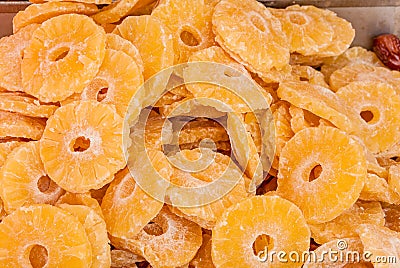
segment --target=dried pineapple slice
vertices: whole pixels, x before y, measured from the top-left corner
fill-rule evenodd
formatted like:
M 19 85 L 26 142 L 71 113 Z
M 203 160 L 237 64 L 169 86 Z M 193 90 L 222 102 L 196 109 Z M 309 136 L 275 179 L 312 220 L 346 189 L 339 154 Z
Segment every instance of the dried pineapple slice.
M 299 208 L 292 203 L 278 196 L 254 196 L 228 208 L 221 217 L 212 232 L 212 259 L 216 267 L 235 267 L 239 264 L 243 267 L 282 267 L 290 265 L 290 267 L 302 267 L 302 262 L 293 262 L 289 260 L 285 264 L 277 262 L 276 266 L 268 264 L 262 261 L 263 254 L 268 250 L 277 252 L 281 251 L 288 252 L 296 251 L 301 253 L 309 248 L 310 238 L 310 231 L 302 214 Z
M 13 32 L 15 33 L 19 31 L 24 27 L 31 24 L 40 24 L 49 19 L 63 14 L 67 14 L 74 13 L 79 14 L 90 15 L 98 12 L 97 6 L 93 4 L 78 3 L 66 2 L 48 2 L 41 4 L 34 4 L 30 5 L 25 9 L 19 12 L 14 16 L 13 21 Z
M 174 56 L 172 35 L 171 34 L 162 22 L 154 17 L 147 15 L 142 16 L 131 16 L 127 18 L 116 28 L 115 33 L 132 42 L 138 49 L 144 63 L 144 70 L 143 75 L 145 80 L 147 80 L 156 73 L 164 69 L 173 65 L 174 61 Z M 166 80 L 163 86 L 167 84 Z M 156 42 L 153 40 L 159 40 Z
M 25 50 L 21 66 L 22 74 L 22 82 L 24 91 L 36 97 L 40 100 L 46 102 L 55 102 L 63 100 L 73 94 L 82 92 L 84 88 L 95 76 L 99 70 L 105 54 L 105 42 L 106 38 L 104 30 L 88 17 L 83 15 L 73 14 L 65 14 L 50 19 L 44 22 L 34 33 L 31 41 Z
M 127 147 L 128 137 L 128 127 L 112 106 L 94 101 L 84 101 L 80 102 L 74 102 L 58 109 L 48 121 L 40 143 L 40 155 L 49 177 L 66 190 L 72 192 L 83 193 L 91 189 L 96 189 L 100 188 L 112 180 L 115 173 L 125 166 L 125 151 Z
M 391 204 L 400 204 L 400 195 L 395 192 L 390 188 L 388 183 L 386 179 L 380 177 L 375 174 L 368 173 L 365 182 L 364 186 L 360 194 L 360 199 L 367 201 L 376 201 L 385 202 Z
M 141 255 L 154 267 L 175 267 L 187 264 L 193 259 L 202 243 L 202 232 L 200 227 L 194 223 L 188 220 L 175 215 L 165 206 L 156 217 L 133 239 L 128 239 L 124 240 L 111 237 L 111 241 L 120 247 L 125 248 L 137 254 Z
M 303 212 L 305 217 L 309 223 L 323 223 L 332 220 L 354 204 L 358 198 L 363 187 L 367 174 L 366 159 L 361 145 L 353 141 L 349 135 L 333 127 L 319 127 L 315 128 L 307 128 L 295 134 L 293 138 L 287 142 L 280 155 L 277 193 L 298 205 Z M 300 158 L 296 152 L 301 152 Z M 325 213 L 320 213 L 322 209 Z
M 215 267 L 212 261 L 211 250 L 212 238 L 211 234 L 203 233 L 202 240 L 202 244 L 197 253 L 195 257 L 190 261 L 189 266 L 193 268 L 213 268 Z
M 78 219 L 85 229 L 86 234 L 91 245 L 92 251 L 92 257 L 91 268 L 109 268 L 111 264 L 111 259 L 109 241 L 107 234 L 106 224 L 103 218 L 95 212 L 95 210 L 83 205 L 78 205 L 60 204 L 58 207 L 70 213 Z
M 56 203 L 57 207 L 63 204 L 74 205 L 82 205 L 90 208 L 96 212 L 100 217 L 104 218 L 101 208 L 99 204 L 95 199 L 91 197 L 89 193 L 81 193 L 83 194 L 66 192 L 66 193 L 59 198 Z
M 217 43 L 236 60 L 243 64 L 253 72 L 267 76 L 270 70 L 281 70 L 288 67 L 289 62 L 289 43 L 282 31 L 281 24 L 278 19 L 274 17 L 268 9 L 260 3 L 252 0 L 235 1 L 233 0 L 221 0 L 215 7 L 212 21 Z
M 0 265 L 3 267 L 42 267 L 46 265 L 49 267 L 80 267 L 91 268 L 92 254 L 91 246 L 84 228 L 77 218 L 62 209 L 49 205 L 40 204 L 21 208 L 4 218 L 0 225 L 0 248 L 2 248 L 0 255 Z
M 161 20 L 171 31 L 173 35 L 175 58 L 175 64 L 185 62 L 189 59 L 190 55 L 197 51 L 204 49 L 213 45 L 215 36 L 212 31 L 212 22 L 213 8 L 204 0 L 191 1 L 189 0 L 166 0 L 154 9 L 151 16 L 153 16 Z
M 0 41 L 0 87 L 1 87 L 9 91 L 19 91 L 23 90 L 22 83 L 21 69 L 21 65 L 24 55 L 24 49 L 28 46 L 34 32 L 40 25 L 36 24 L 32 24 L 25 27 L 15 34 L 10 36 L 1 38 Z
M 110 49 L 106 49 L 104 60 L 96 76 L 84 89 L 80 97 L 81 100 L 96 100 L 100 102 L 114 105 L 118 114 L 122 117 L 125 117 L 129 104 L 137 91 L 143 83 L 143 79 L 139 68 L 135 62 L 132 62 L 132 58 L 121 51 L 117 51 Z
M 25 143 L 24 141 L 14 140 L 6 140 L 0 142 L 0 168 L 3 166 L 10 153 L 17 147 Z
M 400 141 L 400 97 L 391 85 L 374 81 L 367 81 L 365 82 L 353 82 L 338 90 L 336 94 L 344 105 L 350 107 L 359 114 L 359 128 L 355 129 L 353 134 L 361 138 L 369 150 L 373 153 L 383 152 Z
M 39 140 L 41 137 L 45 128 L 46 122 L 43 120 L 22 115 L 15 113 L 10 112 L 0 111 L 0 138 L 24 138 L 30 140 Z
M 61 188 L 48 177 L 44 169 L 39 153 L 39 142 L 29 142 L 19 146 L 10 154 L 1 170 L 1 196 L 3 200 L 5 210 L 9 213 L 24 205 L 37 204 L 54 204 L 57 200 L 65 191 Z
M 381 226 L 384 226 L 385 222 L 385 215 L 379 202 L 371 202 L 357 201 L 351 208 L 345 211 L 336 218 L 331 221 L 321 224 L 309 224 L 312 234 L 314 241 L 319 244 L 323 244 L 335 239 L 346 237 L 357 237 L 357 227 L 361 224 L 373 224 Z

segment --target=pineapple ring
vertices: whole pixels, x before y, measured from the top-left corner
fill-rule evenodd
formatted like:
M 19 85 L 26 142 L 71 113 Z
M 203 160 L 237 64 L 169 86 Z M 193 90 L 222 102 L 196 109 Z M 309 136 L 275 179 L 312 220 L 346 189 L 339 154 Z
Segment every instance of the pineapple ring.
M 400 141 L 400 97 L 395 90 L 390 84 L 373 81 L 366 81 L 362 82 L 352 82 L 335 93 L 342 101 L 345 105 L 351 107 L 359 114 L 360 128 L 355 129 L 354 135 L 360 137 L 367 147 L 373 153 L 377 153 L 385 151 Z
M 63 2 L 47 2 L 42 4 L 34 4 L 30 5 L 24 10 L 19 12 L 14 16 L 13 21 L 13 32 L 16 33 L 21 29 L 26 26 L 35 23 L 40 24 L 49 19 L 63 14 L 68 14 L 72 13 L 90 15 L 98 12 L 97 6 L 92 4 L 79 3 Z
M 40 139 L 45 128 L 45 121 L 41 119 L 30 117 L 15 113 L 3 111 L 0 111 L 0 138 L 23 138 L 31 140 L 38 140 Z
M 24 91 L 36 97 L 40 100 L 46 102 L 57 102 L 65 99 L 74 93 L 78 93 L 82 92 L 84 88 L 96 75 L 99 70 L 105 54 L 105 46 L 106 36 L 104 30 L 88 17 L 83 15 L 71 14 L 65 14 L 50 19 L 44 22 L 33 34 L 31 41 L 25 50 L 25 54 L 21 64 L 22 76 L 22 82 Z
M 213 16 L 213 30 L 216 35 L 216 40 L 221 47 L 230 54 L 233 58 L 242 63 L 253 72 L 255 72 L 261 75 L 269 76 L 269 70 L 275 69 L 281 70 L 288 66 L 290 54 L 289 51 L 289 43 L 283 33 L 281 25 L 278 19 L 274 17 L 268 9 L 260 3 L 252 0 L 243 0 L 239 1 L 233 0 L 222 0 L 216 5 Z
M 212 259 L 216 267 L 235 267 L 239 264 L 243 267 L 271 267 L 261 260 L 266 247 L 270 251 L 280 252 L 279 251 L 289 252 L 296 251 L 300 253 L 308 250 L 310 242 L 310 230 L 299 208 L 292 203 L 278 196 L 254 196 L 228 208 L 221 217 L 212 231 Z M 295 263 L 288 260 L 287 267 L 301 267 L 303 263 L 299 262 Z
M 114 174 L 125 166 L 125 150 L 127 146 L 128 137 L 125 137 L 129 132 L 123 118 L 117 114 L 114 107 L 108 104 L 103 104 L 96 101 L 83 101 L 81 102 L 74 102 L 61 107 L 49 118 L 40 143 L 40 155 L 46 171 L 50 178 L 63 188 L 68 191 L 76 193 L 84 193 L 91 189 L 96 189 L 100 188 L 112 180 Z
M 19 146 L 19 147 L 12 151 L 1 170 L 1 194 L 6 212 L 10 213 L 23 205 L 36 204 L 54 204 L 57 200 L 65 191 L 57 185 L 47 176 L 40 158 L 39 151 L 39 142 L 29 142 Z
M 64 267 L 91 268 L 92 254 L 91 246 L 84 228 L 77 218 L 73 216 L 69 213 L 59 208 L 49 205 L 41 204 L 20 208 L 4 218 L 0 225 L 0 266 L 5 267 L 42 267 L 47 264 L 47 267 Z
M 180 217 L 170 212 L 167 207 L 163 207 L 159 214 L 136 236 L 132 239 L 118 239 L 111 237 L 111 241 L 115 243 L 118 247 L 126 249 L 134 253 L 142 256 L 149 262 L 152 267 L 176 267 L 184 265 L 190 262 L 196 254 L 202 243 L 202 230 L 198 225 L 186 219 Z
M 323 223 L 332 220 L 354 204 L 359 197 L 367 174 L 367 170 L 366 161 L 363 149 L 360 144 L 351 139 L 351 137 L 344 132 L 332 127 L 314 127 L 307 128 L 295 134 L 293 138 L 288 141 L 282 150 L 280 156 L 277 193 L 283 197 L 298 205 L 303 212 L 305 217 L 309 223 Z M 301 151 L 301 157 L 296 153 Z M 323 209 L 324 213 L 320 213 Z
M 160 4 L 153 11 L 151 15 L 159 19 L 170 29 L 173 34 L 175 57 L 175 64 L 186 62 L 192 53 L 204 49 L 213 45 L 215 36 L 212 31 L 212 22 L 213 6 L 205 0 L 199 0 L 195 1 L 187 0 L 167 0 Z

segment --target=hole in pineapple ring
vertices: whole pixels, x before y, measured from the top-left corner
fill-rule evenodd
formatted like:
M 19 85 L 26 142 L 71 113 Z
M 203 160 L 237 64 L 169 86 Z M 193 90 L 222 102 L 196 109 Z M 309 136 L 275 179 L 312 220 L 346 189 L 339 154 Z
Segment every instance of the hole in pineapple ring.
M 155 236 L 159 236 L 165 233 L 164 228 L 163 230 L 162 226 L 155 222 L 149 222 L 143 229 L 147 234 Z
M 269 251 L 273 249 L 274 245 L 274 241 L 273 238 L 268 235 L 264 234 L 260 234 L 262 235 L 257 236 L 252 246 L 254 255 L 258 257 L 263 257 L 264 254 L 266 254 L 266 249 Z
M 43 193 L 49 190 L 51 182 L 51 179 L 47 176 L 41 176 L 38 181 L 37 184 L 39 190 Z
M 375 107 L 371 106 L 373 107 L 365 107 L 361 110 L 360 115 L 360 116 L 366 123 L 370 124 L 374 124 L 378 122 L 379 120 L 380 115 L 379 111 L 380 110 Z
M 88 139 L 82 136 L 80 136 L 71 142 L 71 148 L 73 152 L 83 152 L 87 150 L 90 146 L 90 139 Z
M 321 175 L 322 171 L 322 166 L 318 164 L 318 165 L 315 166 L 311 169 L 309 177 L 309 182 L 311 182 L 316 179 Z
M 200 42 L 196 36 L 192 33 L 186 30 L 183 30 L 180 34 L 180 38 L 185 45 L 190 46 L 192 47 L 197 46 L 201 43 Z
M 260 16 L 255 14 L 251 16 L 250 19 L 251 22 L 259 31 L 264 32 L 266 31 L 265 23 L 264 19 L 260 18 Z
M 307 23 L 307 19 L 305 18 L 303 13 L 297 12 L 290 12 L 289 14 L 289 18 L 290 22 L 291 22 L 298 25 L 303 25 Z
M 33 268 L 41 268 L 45 266 L 48 260 L 48 253 L 47 249 L 43 246 L 38 244 L 36 244 L 32 246 L 32 247 L 29 254 L 29 260 Z
M 99 102 L 103 101 L 106 97 L 108 92 L 108 88 L 106 87 L 104 88 L 102 88 L 98 91 L 97 96 L 96 98 L 98 102 Z
M 57 61 L 61 60 L 67 56 L 70 50 L 70 48 L 66 47 L 60 47 L 55 49 L 51 52 L 50 53 L 49 57 L 50 61 Z

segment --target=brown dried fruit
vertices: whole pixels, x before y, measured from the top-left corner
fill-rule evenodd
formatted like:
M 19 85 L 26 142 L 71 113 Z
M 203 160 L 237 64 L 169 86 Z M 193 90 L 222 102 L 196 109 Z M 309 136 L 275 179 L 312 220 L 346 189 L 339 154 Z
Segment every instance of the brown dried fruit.
M 373 43 L 373 49 L 376 54 L 381 61 L 388 67 L 393 70 L 400 71 L 400 39 L 396 35 L 390 34 L 384 34 L 374 38 Z

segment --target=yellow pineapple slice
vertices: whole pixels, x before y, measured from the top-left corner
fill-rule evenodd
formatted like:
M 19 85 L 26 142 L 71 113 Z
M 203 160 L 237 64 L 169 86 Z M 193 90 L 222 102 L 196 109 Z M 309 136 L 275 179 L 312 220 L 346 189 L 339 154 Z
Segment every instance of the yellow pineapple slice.
M 59 206 L 63 204 L 74 205 L 82 205 L 88 207 L 96 212 L 100 217 L 104 218 L 101 207 L 100 206 L 96 199 L 92 198 L 89 193 L 84 193 L 78 194 L 80 193 L 73 193 L 67 192 L 64 194 L 57 200 L 56 205 Z
M 122 117 L 125 117 L 128 106 L 135 94 L 143 83 L 143 76 L 142 76 L 139 68 L 135 62 L 132 62 L 132 58 L 127 55 L 123 52 L 110 49 L 106 49 L 104 60 L 96 76 L 84 89 L 80 97 L 81 100 L 91 100 L 114 105 L 118 114 Z
M 65 14 L 50 19 L 44 22 L 34 33 L 31 41 L 25 50 L 21 66 L 22 72 L 22 79 L 24 91 L 36 97 L 40 100 L 46 102 L 55 102 L 63 100 L 73 94 L 82 92 L 84 88 L 95 76 L 99 70 L 101 64 L 105 53 L 105 42 L 106 38 L 104 30 L 88 17 L 83 15 L 73 14 Z
M 295 5 L 287 7 L 286 9 L 269 9 L 273 15 L 279 19 L 282 25 L 282 29 L 290 43 L 290 53 L 299 53 L 303 55 L 315 55 L 322 49 L 330 45 L 334 38 L 334 33 L 333 28 L 327 19 L 327 16 L 332 16 L 332 12 L 312 6 L 304 6 Z
M 366 159 L 361 145 L 353 141 L 349 135 L 333 127 L 319 127 L 315 128 L 307 128 L 295 134 L 293 138 L 287 142 L 280 155 L 277 193 L 298 205 L 303 212 L 305 217 L 309 223 L 323 223 L 332 220 L 354 204 L 358 198 L 363 187 L 367 174 Z M 301 158 L 297 152 L 301 152 Z
M 212 241 L 212 237 L 210 234 L 204 233 L 203 232 L 202 239 L 202 244 L 197 253 L 195 257 L 190 261 L 189 266 L 189 267 L 196 268 L 213 268 L 215 267 L 212 261 L 211 250 Z
M 15 113 L 3 111 L 0 111 L 0 138 L 5 138 L 9 137 L 16 138 L 23 138 L 33 140 L 38 140 L 40 139 L 45 128 L 45 124 L 46 124 L 44 120 L 30 117 Z
M 223 213 L 212 233 L 212 259 L 216 267 L 235 267 L 239 264 L 243 267 L 281 267 L 285 266 L 294 267 L 302 267 L 302 261 L 296 262 L 288 260 L 288 263 L 279 265 L 279 261 L 276 265 L 267 264 L 264 258 L 267 253 L 271 251 L 280 252 L 278 251 L 290 252 L 294 251 L 301 252 L 308 250 L 310 242 L 310 231 L 302 214 L 299 208 L 292 203 L 278 196 L 254 196 L 232 206 Z
M 173 34 L 175 57 L 175 63 L 184 63 L 189 59 L 190 55 L 197 51 L 204 49 L 213 45 L 215 37 L 212 30 L 212 20 L 213 10 L 212 5 L 208 4 L 205 0 L 189 1 L 191 0 L 166 0 L 154 9 L 151 16 L 153 16 L 159 19 L 170 29 Z
M 91 16 L 97 24 L 111 23 L 118 22 L 122 18 L 147 5 L 155 0 L 119 0 L 103 8 L 97 13 Z
M 341 267 L 352 268 L 374 268 L 371 264 L 367 262 L 363 262 L 364 251 L 362 242 L 359 238 L 353 237 L 355 238 L 343 238 L 331 240 L 320 246 L 315 250 L 309 254 L 309 260 L 305 262 L 303 268 L 337 268 Z M 329 256 L 329 252 L 333 253 Z
M 129 250 L 144 257 L 149 262 L 152 267 L 176 267 L 184 265 L 190 262 L 196 254 L 202 243 L 202 230 L 198 225 L 188 220 L 175 215 L 165 206 L 156 217 L 140 231 L 140 233 L 132 239 L 118 239 L 111 237 L 110 240 L 118 246 Z
M 4 164 L 9 155 L 13 150 L 15 148 L 25 143 L 24 141 L 13 140 L 7 141 L 8 140 L 0 142 L 0 166 L 1 168 Z
M 114 249 L 112 250 L 111 251 L 111 268 L 137 268 L 136 263 L 137 262 L 142 262 L 146 260 L 142 257 L 127 250 Z
M 338 56 L 334 57 L 330 57 L 325 59 L 321 67 L 321 71 L 324 75 L 328 82 L 331 74 L 335 71 L 344 67 L 348 65 L 356 64 L 360 63 L 367 64 L 378 67 L 386 67 L 378 58 L 374 52 L 366 50 L 365 48 L 356 46 L 357 47 L 352 47 L 348 49 L 342 54 Z
M 58 207 L 70 213 L 77 218 L 84 228 L 92 249 L 92 257 L 91 268 L 109 268 L 111 264 L 111 260 L 110 247 L 108 243 L 109 241 L 107 234 L 106 224 L 103 218 L 95 212 L 95 210 L 83 205 L 78 205 L 60 204 Z
M 332 73 L 329 79 L 329 84 L 332 90 L 336 92 L 342 87 L 346 86 L 350 83 L 356 81 L 370 81 L 388 83 L 393 86 L 398 93 L 400 90 L 399 84 L 400 82 L 400 72 L 396 71 L 392 71 L 386 68 L 382 67 L 377 67 L 369 64 L 359 63 L 356 64 L 348 65 L 342 68 L 337 70 Z
M 394 231 L 399 232 L 400 230 L 400 206 L 398 205 L 391 205 L 384 203 L 382 203 L 382 207 L 385 214 L 385 226 Z
M 65 191 L 61 188 L 48 177 L 45 171 L 39 155 L 39 142 L 28 142 L 14 149 L 5 162 L 1 170 L 1 196 L 3 200 L 5 210 L 9 213 L 24 205 L 37 204 L 54 204 L 57 200 Z
M 69 213 L 59 208 L 45 204 L 39 204 L 21 208 L 4 218 L 0 225 L 0 248 L 2 249 L 0 253 L 0 266 L 5 267 L 45 267 L 75 267 L 90 268 L 92 260 L 92 249 L 84 228 L 77 218 Z
M 400 256 L 400 234 L 397 232 L 389 229 L 389 228 L 372 224 L 361 224 L 358 229 L 358 233 L 364 247 L 364 251 L 370 252 L 371 261 L 376 268 L 393 268 L 397 267 L 396 260 L 399 260 Z M 381 255 L 381 259 L 377 258 Z M 386 262 L 383 262 L 384 259 Z M 382 258 L 386 257 L 385 259 Z
M 358 201 L 349 209 L 348 209 L 331 221 L 321 224 L 309 224 L 312 234 L 314 241 L 319 244 L 323 244 L 335 239 L 346 237 L 357 237 L 356 228 L 361 224 L 373 224 L 381 226 L 384 226 L 385 222 L 385 215 L 379 202 L 370 202 Z
M 190 188 L 201 193 L 202 189 L 206 184 L 211 185 L 212 182 L 229 178 L 237 181 L 237 185 L 222 184 L 223 186 L 232 188 L 230 191 L 220 195 L 220 199 L 215 200 L 209 199 L 207 203 L 201 201 L 196 206 L 186 207 L 175 204 L 175 200 L 179 202 L 178 198 L 183 198 L 173 195 L 180 192 L 176 190 L 167 191 L 167 195 L 175 209 L 182 213 L 181 215 L 190 220 L 198 224 L 205 229 L 212 229 L 218 219 L 228 207 L 244 199 L 248 196 L 245 186 L 245 180 L 249 180 L 246 176 L 241 174 L 241 172 L 232 161 L 229 156 L 216 153 L 213 161 L 204 169 L 200 171 L 194 171 L 190 172 L 190 167 L 186 166 L 180 166 L 174 170 L 171 180 L 172 183 L 180 187 Z M 203 157 L 205 158 L 200 160 L 202 163 L 196 163 L 199 165 L 210 160 L 211 159 L 203 156 L 211 152 L 202 151 L 199 149 L 185 150 L 181 151 L 173 157 L 170 157 L 175 164 L 181 157 L 188 161 L 194 161 Z M 218 193 L 223 192 L 224 189 L 214 189 L 222 185 L 217 185 L 209 190 Z M 200 196 L 197 200 L 202 200 Z M 196 197 L 192 196 L 193 200 Z
M 139 51 L 133 43 L 127 40 L 116 34 L 111 33 L 107 33 L 109 34 L 106 34 L 106 49 L 111 49 L 124 52 L 125 53 L 132 58 L 135 63 L 136 63 L 141 73 L 145 72 L 144 71 L 144 64 L 141 56 Z
M 250 71 L 267 76 L 270 70 L 274 69 L 278 71 L 288 67 L 289 62 L 289 43 L 282 30 L 281 24 L 277 18 L 273 16 L 269 10 L 260 3 L 250 0 L 237 1 L 231 0 L 222 0 L 216 5 L 213 16 L 213 30 L 216 35 L 216 40 L 220 46 L 236 60 L 245 65 Z
M 400 97 L 395 90 L 390 84 L 373 81 L 367 81 L 363 82 L 353 82 L 338 90 L 336 94 L 344 105 L 350 107 L 359 114 L 359 128 L 355 129 L 353 134 L 361 138 L 361 139 L 372 153 L 378 153 L 386 150 L 400 141 Z
M 26 94 L 18 92 L 7 92 L 1 93 L 0 91 L 0 110 L 18 113 L 23 115 L 35 117 L 46 118 L 50 117 L 59 106 L 52 104 L 45 104 L 41 102 L 35 98 Z
M 46 171 L 51 179 L 66 190 L 72 192 L 83 193 L 91 189 L 96 189 L 100 188 L 112 180 L 114 174 L 125 166 L 125 159 L 124 152 L 127 148 L 128 136 L 129 131 L 123 119 L 119 116 L 111 105 L 99 103 L 96 101 L 83 101 L 69 104 L 58 109 L 53 116 L 49 118 L 40 143 L 40 155 Z
M 48 2 L 41 4 L 34 4 L 30 5 L 24 10 L 20 11 L 14 16 L 13 21 L 13 31 L 14 33 L 18 32 L 22 28 L 28 25 L 36 23 L 40 24 L 49 19 L 63 14 L 67 14 L 74 13 L 79 14 L 90 15 L 98 12 L 97 6 L 93 4 L 76 3 L 68 2 Z
M 132 42 L 138 49 L 144 63 L 144 70 L 143 75 L 145 80 L 147 80 L 156 73 L 164 69 L 173 65 L 174 61 L 174 57 L 172 36 L 162 22 L 151 16 L 146 15 L 142 16 L 132 16 L 127 18 L 116 28 L 115 33 Z M 153 40 L 159 40 L 156 42 Z M 166 80 L 164 87 L 167 82 Z
M 6 37 L 0 38 L 0 87 L 10 91 L 19 91 L 23 90 L 22 86 L 21 65 L 24 55 L 24 50 L 28 45 L 33 33 L 39 26 L 38 24 L 32 24 L 22 29 L 17 33 L 13 35 Z
M 138 234 L 160 211 L 163 207 L 163 203 L 155 199 L 142 190 L 130 173 L 128 168 L 125 169 L 117 173 L 114 180 L 111 183 L 103 199 L 101 207 L 107 224 L 107 229 L 110 235 L 121 238 L 131 238 Z M 118 218 L 122 220 L 114 220 Z
M 293 65 L 292 66 L 292 74 L 296 79 L 297 80 L 302 81 L 306 81 L 312 84 L 318 85 L 329 89 L 329 85 L 325 82 L 325 78 L 323 74 L 315 69 L 309 66 Z
M 340 129 L 350 133 L 354 132 L 358 127 L 359 129 L 361 123 L 359 117 L 360 117 L 351 107 L 347 106 L 343 103 L 342 99 L 335 95 L 332 91 L 327 88 L 316 85 L 314 85 L 304 81 L 288 81 L 280 84 L 277 92 L 279 97 L 283 100 L 287 101 L 293 105 L 308 111 L 315 115 L 327 120 Z
M 391 204 L 400 204 L 400 195 L 395 192 L 390 188 L 388 183 L 386 179 L 378 176 L 376 174 L 368 173 L 365 182 L 364 186 L 360 194 L 360 199 L 367 201 L 376 201 L 385 202 Z

